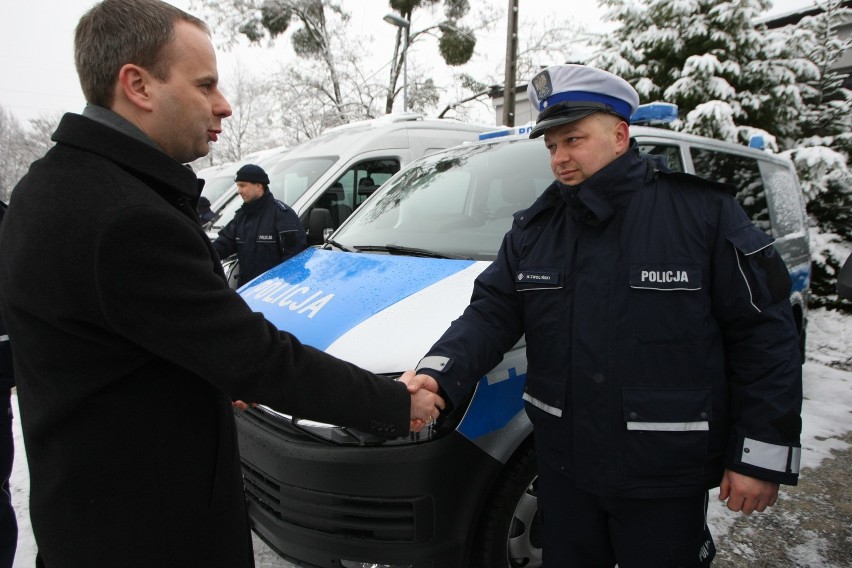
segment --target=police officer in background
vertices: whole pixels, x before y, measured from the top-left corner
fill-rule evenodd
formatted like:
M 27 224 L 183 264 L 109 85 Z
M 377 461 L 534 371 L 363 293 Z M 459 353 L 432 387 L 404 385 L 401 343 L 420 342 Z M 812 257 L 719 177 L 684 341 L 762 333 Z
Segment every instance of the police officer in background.
M 471 303 L 418 364 L 417 372 L 435 377 L 452 404 L 462 403 L 476 383 L 525 334 L 528 364 L 524 401 L 534 429 L 539 471 L 538 494 L 544 529 L 544 566 L 647 568 L 709 565 L 716 551 L 706 524 L 708 489 L 721 485 L 720 497 L 732 511 L 763 511 L 777 501 L 779 483 L 796 485 L 799 471 L 802 387 L 797 333 L 788 297 L 791 284 L 787 269 L 766 234 L 756 228 L 733 198 L 730 187 L 687 174 L 670 172 L 642 153 L 629 135 L 628 122 L 640 99 L 627 81 L 601 70 L 578 65 L 549 66 L 532 79 L 528 94 L 539 114 L 530 138 L 544 137 L 556 181 L 527 209 L 517 213 L 495 261 L 475 282 Z
M 306 248 L 306 234 L 295 212 L 285 204 L 277 200 L 269 190 L 269 179 L 267 174 L 259 165 L 247 164 L 239 169 L 235 175 L 238 191 L 244 203 L 229 223 L 221 229 L 213 245 L 222 260 L 236 252 L 240 267 L 239 283 L 243 284 L 300 252 Z
M 209 222 L 213 219 L 215 215 L 211 208 L 211 204 L 208 198 L 204 196 L 200 196 L 198 199 L 197 207 L 196 207 L 200 222 L 203 225 Z
M 9 480 L 12 470 L 14 451 L 14 443 L 12 423 L 11 390 L 15 385 L 12 364 L 12 356 L 9 339 L 4 321 L 0 316 L 0 568 L 11 568 L 16 551 L 17 537 L 18 532 L 15 513 L 12 507 Z M 0 224 L 7 208 L 5 203 L 0 202 Z

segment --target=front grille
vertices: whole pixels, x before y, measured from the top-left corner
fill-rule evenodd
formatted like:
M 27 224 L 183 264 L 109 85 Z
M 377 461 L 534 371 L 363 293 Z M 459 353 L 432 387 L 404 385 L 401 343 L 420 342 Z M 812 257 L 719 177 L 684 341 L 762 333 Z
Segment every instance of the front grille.
M 402 499 L 370 499 L 315 491 L 279 483 L 253 468 L 243 460 L 242 467 L 245 491 L 250 501 L 280 521 L 327 534 L 383 542 L 422 542 L 432 538 L 433 512 L 430 499 L 425 497 Z

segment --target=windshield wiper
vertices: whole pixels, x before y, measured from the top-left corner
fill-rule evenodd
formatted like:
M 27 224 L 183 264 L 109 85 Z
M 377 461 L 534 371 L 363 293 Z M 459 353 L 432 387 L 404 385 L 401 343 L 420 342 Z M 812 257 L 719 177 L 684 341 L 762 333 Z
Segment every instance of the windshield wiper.
M 336 248 L 337 248 L 345 252 L 356 253 L 360 251 L 358 250 L 352 249 L 330 238 L 325 240 L 326 244 L 329 244 Z
M 404 255 L 429 258 L 448 259 L 473 260 L 473 258 L 468 256 L 446 254 L 419 248 L 407 247 L 397 245 L 389 244 L 384 246 L 377 246 L 373 245 L 363 246 L 354 246 L 359 251 L 377 251 L 386 252 L 392 255 Z

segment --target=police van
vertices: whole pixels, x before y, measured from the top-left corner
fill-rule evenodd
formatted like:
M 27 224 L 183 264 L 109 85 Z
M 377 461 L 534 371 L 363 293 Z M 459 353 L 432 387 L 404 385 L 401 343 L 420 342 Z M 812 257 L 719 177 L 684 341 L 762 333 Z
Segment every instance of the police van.
M 476 140 L 479 134 L 494 127 L 464 123 L 448 119 L 428 119 L 417 113 L 394 113 L 376 119 L 354 122 L 329 129 L 313 139 L 270 156 L 262 155 L 263 162 L 252 161 L 265 169 L 270 179 L 269 187 L 275 198 L 293 208 L 299 216 L 308 234 L 308 244 L 319 244 L 382 183 L 414 159 L 467 141 Z M 230 188 L 210 205 L 215 215 L 206 228 L 213 240 L 243 204 L 232 178 Z
M 468 399 L 422 432 L 387 441 L 353 429 L 309 421 L 262 406 L 237 414 L 245 491 L 253 530 L 278 553 L 298 566 L 360 568 L 536 567 L 541 565 L 536 459 L 531 426 L 521 401 L 527 365 L 523 338 L 479 383 Z M 474 280 L 494 259 L 514 212 L 529 206 L 553 180 L 546 148 L 522 129 L 482 135 L 482 140 L 426 156 L 400 171 L 351 215 L 323 246 L 311 248 L 243 286 L 239 292 L 251 307 L 304 342 L 380 374 L 395 377 L 413 366 L 468 304 Z M 696 173 L 737 186 L 739 200 L 756 224 L 773 237 L 793 276 L 792 303 L 800 333 L 804 338 L 810 268 L 805 216 L 799 183 L 791 162 L 763 151 L 651 127 L 631 126 L 631 133 L 644 152 L 658 156 L 673 170 Z

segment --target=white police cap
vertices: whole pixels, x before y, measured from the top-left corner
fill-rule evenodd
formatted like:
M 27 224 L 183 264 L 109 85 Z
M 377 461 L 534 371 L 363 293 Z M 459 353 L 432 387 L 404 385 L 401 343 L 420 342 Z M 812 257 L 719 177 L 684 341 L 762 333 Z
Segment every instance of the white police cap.
M 605 112 L 618 115 L 628 121 L 639 105 L 639 96 L 633 87 L 624 79 L 606 71 L 582 65 L 567 64 L 547 67 L 532 78 L 528 91 L 530 102 L 539 112 L 536 124 L 530 134 L 530 138 L 536 138 L 542 135 L 548 128 L 576 121 L 595 112 Z

